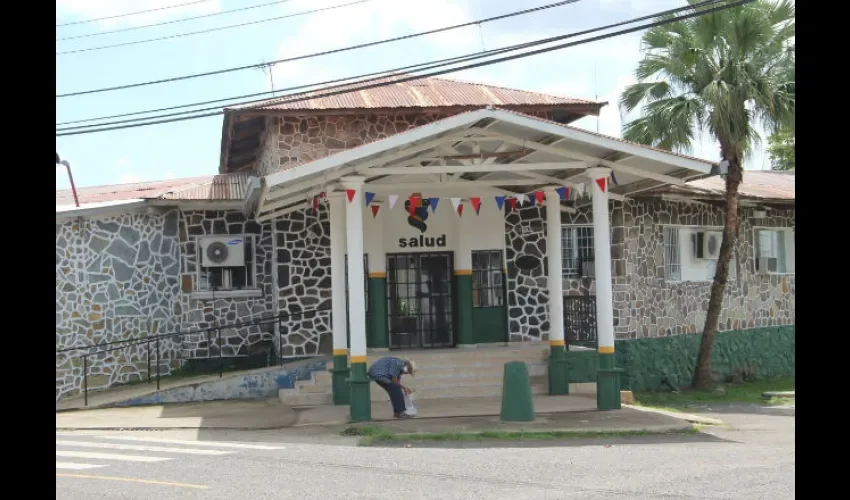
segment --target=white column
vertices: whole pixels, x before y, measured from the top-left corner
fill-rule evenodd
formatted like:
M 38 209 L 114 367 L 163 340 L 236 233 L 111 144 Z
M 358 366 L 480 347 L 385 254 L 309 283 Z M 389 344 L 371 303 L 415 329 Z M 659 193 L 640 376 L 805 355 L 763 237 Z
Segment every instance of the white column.
M 372 202 L 380 207 L 377 217 L 372 217 L 371 210 L 366 214 L 371 219 L 369 222 L 369 239 L 364 243 L 368 257 L 368 274 L 372 277 L 385 277 L 386 271 L 386 256 L 384 242 L 384 224 L 391 215 L 384 212 L 389 210 L 388 203 Z
M 341 179 L 341 183 L 345 189 L 355 190 L 352 200 L 345 199 L 346 215 L 346 242 L 348 269 L 349 274 L 348 293 L 349 317 L 351 349 L 351 363 L 366 363 L 367 349 L 365 323 L 366 319 L 365 306 L 365 291 L 363 258 L 364 246 L 363 228 L 364 196 L 363 191 L 365 178 L 358 176 L 351 176 Z
M 330 222 L 332 293 L 333 349 L 333 355 L 348 355 L 346 311 L 345 276 L 346 231 L 345 226 L 346 220 L 345 193 L 328 193 L 330 213 Z
M 587 174 L 590 179 L 590 188 L 592 195 L 592 212 L 594 235 L 595 274 L 598 348 L 600 353 L 614 353 L 613 303 L 610 240 L 608 181 L 611 169 L 602 167 L 587 168 Z M 605 191 L 599 186 L 598 179 L 605 179 L 606 187 Z
M 562 265 L 561 209 L 559 196 L 555 188 L 546 188 L 545 193 L 546 213 L 548 274 L 547 278 L 549 298 L 549 340 L 550 346 L 564 346 L 564 323 L 563 300 Z

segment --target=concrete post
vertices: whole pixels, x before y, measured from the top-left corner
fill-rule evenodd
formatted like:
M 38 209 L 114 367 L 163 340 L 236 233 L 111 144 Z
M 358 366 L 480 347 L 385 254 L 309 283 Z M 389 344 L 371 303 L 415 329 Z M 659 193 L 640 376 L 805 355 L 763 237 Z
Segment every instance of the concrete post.
M 549 374 L 549 395 L 555 395 L 570 394 L 565 351 L 563 299 L 562 266 L 561 211 L 560 198 L 555 188 L 545 189 L 547 253 L 548 269 L 547 279 L 549 298 L 549 335 L 550 351 Z
M 332 387 L 334 404 L 339 405 L 349 404 L 350 394 L 347 380 L 349 376 L 346 310 L 345 279 L 345 260 L 346 244 L 345 223 L 346 219 L 345 194 L 340 192 L 328 193 L 330 213 L 331 266 L 332 304 L 333 352 Z

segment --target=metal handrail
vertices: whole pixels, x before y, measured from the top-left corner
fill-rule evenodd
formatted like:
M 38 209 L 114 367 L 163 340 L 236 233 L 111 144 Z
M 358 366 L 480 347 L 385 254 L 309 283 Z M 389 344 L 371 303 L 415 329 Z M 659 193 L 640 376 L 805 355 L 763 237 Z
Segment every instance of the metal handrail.
M 70 355 L 70 359 L 83 358 L 83 382 L 84 406 L 88 406 L 88 378 L 89 358 L 96 355 L 122 349 L 136 345 L 146 344 L 146 349 L 148 384 L 154 380 L 151 375 L 151 353 L 150 344 L 155 343 L 155 355 L 156 371 L 155 378 L 157 391 L 160 391 L 160 375 L 161 357 L 160 340 L 166 338 L 183 337 L 187 335 L 206 333 L 207 341 L 207 360 L 212 358 L 212 335 L 213 331 L 217 332 L 216 344 L 218 348 L 219 377 L 223 377 L 223 362 L 221 338 L 221 330 L 228 329 L 263 325 L 282 321 L 291 317 L 322 312 L 331 310 L 331 306 L 315 309 L 262 317 L 252 320 L 184 332 L 179 332 L 151 336 L 140 339 L 130 339 L 100 343 L 89 346 L 67 348 L 56 351 L 57 355 L 62 353 L 91 349 L 104 346 L 115 346 L 95 351 L 90 351 L 80 355 Z M 282 335 L 278 327 L 278 363 L 282 365 Z

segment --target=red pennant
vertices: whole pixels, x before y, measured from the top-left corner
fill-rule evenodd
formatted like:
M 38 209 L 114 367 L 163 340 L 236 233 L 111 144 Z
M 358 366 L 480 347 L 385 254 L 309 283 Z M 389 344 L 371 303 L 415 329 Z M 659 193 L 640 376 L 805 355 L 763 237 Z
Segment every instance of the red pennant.
M 543 191 L 536 191 L 534 194 L 536 200 L 538 204 L 542 204 L 545 198 L 545 195 Z
M 512 197 L 513 198 L 508 198 L 507 201 L 508 202 L 510 206 L 512 211 L 515 211 L 516 209 L 517 199 Z
M 319 198 L 314 196 L 312 206 L 314 211 L 318 211 L 319 202 Z
M 600 178 L 596 179 L 596 182 L 602 192 L 606 192 L 607 188 L 607 178 L 603 177 L 604 178 Z
M 377 216 L 380 206 L 378 205 L 371 205 L 370 208 L 372 212 L 374 218 Z
M 321 192 L 319 196 L 322 198 L 326 198 L 326 192 Z
M 471 196 L 470 201 L 477 215 L 479 213 L 481 204 L 481 198 L 479 197 L 472 197 Z
M 416 212 L 416 209 L 421 207 L 421 203 L 422 199 L 421 196 L 411 195 L 409 198 L 410 205 L 409 208 L 409 212 L 411 216 L 414 216 Z
M 346 195 L 349 202 L 353 202 L 352 201 L 356 193 L 356 190 L 352 189 L 346 189 Z
M 464 205 L 462 204 L 458 204 L 457 211 L 458 215 L 461 216 L 462 216 L 463 209 Z

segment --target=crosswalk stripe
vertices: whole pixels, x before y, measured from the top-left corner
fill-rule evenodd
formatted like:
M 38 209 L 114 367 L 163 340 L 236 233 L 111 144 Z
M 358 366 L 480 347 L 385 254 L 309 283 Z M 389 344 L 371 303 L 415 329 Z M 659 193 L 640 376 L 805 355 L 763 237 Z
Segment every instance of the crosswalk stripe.
M 187 440 L 178 440 L 148 437 L 126 436 L 117 436 L 97 435 L 98 440 L 99 439 L 159 443 L 170 444 L 177 444 L 193 446 L 208 447 L 234 448 L 241 449 L 274 450 L 282 450 L 286 447 L 260 444 L 229 442 L 201 441 Z M 57 432 L 56 435 L 75 435 L 71 433 L 61 433 Z M 90 435 L 86 437 L 94 437 Z
M 68 440 L 57 440 L 56 445 L 61 446 L 65 446 L 106 449 L 142 451 L 185 454 L 202 455 L 224 455 L 233 453 L 232 451 L 197 449 L 151 446 L 122 444 L 118 443 L 111 443 L 84 441 Z
M 144 462 L 158 462 L 174 459 L 170 457 L 157 457 L 134 455 L 115 454 L 92 452 L 78 451 L 56 450 L 56 457 L 86 458 L 93 459 L 114 460 L 121 461 Z
M 56 469 L 65 469 L 80 470 L 104 467 L 104 465 L 87 464 L 66 462 L 60 462 L 56 461 Z

